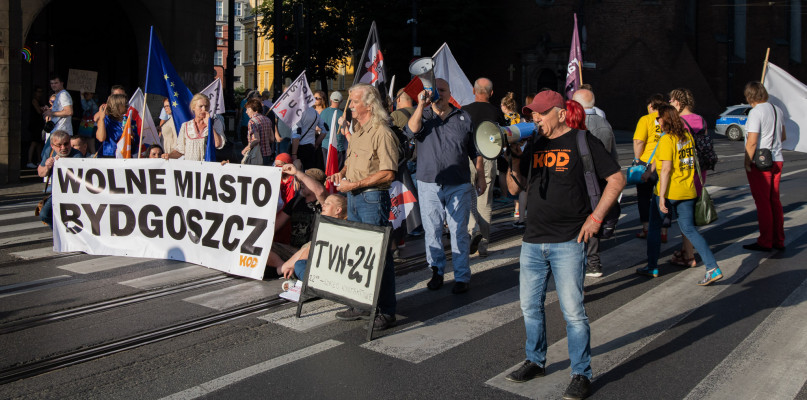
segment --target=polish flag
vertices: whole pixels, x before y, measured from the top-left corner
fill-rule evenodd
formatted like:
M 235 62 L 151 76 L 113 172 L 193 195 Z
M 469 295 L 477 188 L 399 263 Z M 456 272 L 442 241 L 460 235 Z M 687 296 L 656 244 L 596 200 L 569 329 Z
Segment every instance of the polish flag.
M 334 112 L 331 120 L 329 136 L 329 141 L 325 172 L 326 176 L 330 176 L 338 172 L 339 167 L 338 154 L 336 144 L 338 137 L 338 130 L 339 128 L 337 124 L 338 121 L 337 116 L 338 113 Z M 333 194 L 337 193 L 337 189 L 333 183 L 329 181 L 326 181 L 326 188 L 329 193 Z

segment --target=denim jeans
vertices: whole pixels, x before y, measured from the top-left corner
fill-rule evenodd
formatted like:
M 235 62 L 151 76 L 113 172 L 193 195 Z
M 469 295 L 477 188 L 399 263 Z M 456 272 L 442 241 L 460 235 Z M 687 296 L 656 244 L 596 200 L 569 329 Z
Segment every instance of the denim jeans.
M 44 203 L 39 216 L 42 222 L 46 223 L 49 227 L 53 228 L 53 216 L 52 199 L 52 195 Z
M 348 193 L 348 220 L 380 226 L 385 226 L 389 225 L 389 218 L 391 206 L 391 202 L 388 190 L 380 190 L 376 191 L 369 191 L 358 194 Z M 395 282 L 395 273 L 392 252 L 386 249 L 386 259 L 380 289 L 378 300 L 378 306 L 381 313 L 395 316 L 396 311 Z
M 583 289 L 586 261 L 586 246 L 584 242 L 578 243 L 575 239 L 569 242 L 536 244 L 523 242 L 520 257 L 520 300 L 526 328 L 526 358 L 542 367 L 546 366 L 547 345 L 544 306 L 548 277 L 550 269 L 555 281 L 557 293 L 566 324 L 569 357 L 571 362 L 572 375 L 582 375 L 592 379 L 590 339 L 590 328 L 583 302 Z
M 648 261 L 647 266 L 652 269 L 657 267 L 661 243 L 661 230 L 662 222 L 666 215 L 676 214 L 677 218 L 677 223 L 682 233 L 692 244 L 696 251 L 700 254 L 701 258 L 705 265 L 707 270 L 718 267 L 714 256 L 710 249 L 708 244 L 698 231 L 694 223 L 694 205 L 696 199 L 680 200 L 666 200 L 669 212 L 668 214 L 662 214 L 659 208 L 659 197 L 654 194 L 651 204 L 649 226 L 647 239 L 648 243 L 647 252 Z
M 470 238 L 467 228 L 474 194 L 474 190 L 470 183 L 449 186 L 432 183 L 417 181 L 420 208 L 424 233 L 427 260 L 430 266 L 437 267 L 439 276 L 444 274 L 446 259 L 442 240 L 443 224 L 447 216 L 447 222 L 451 237 L 452 260 L 455 282 L 469 282 L 471 277 L 469 262 Z

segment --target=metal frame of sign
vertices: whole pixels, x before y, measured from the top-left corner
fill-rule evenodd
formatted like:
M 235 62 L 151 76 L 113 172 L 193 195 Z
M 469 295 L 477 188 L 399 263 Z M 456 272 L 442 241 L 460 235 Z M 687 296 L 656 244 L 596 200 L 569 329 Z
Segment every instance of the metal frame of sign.
M 311 252 L 306 264 L 306 271 L 303 278 L 303 283 L 297 307 L 296 317 L 301 318 L 302 305 L 305 301 L 317 297 L 330 300 L 353 307 L 362 309 L 370 306 L 370 322 L 368 327 L 367 342 L 371 341 L 374 327 L 374 322 L 377 311 L 377 306 L 380 288 L 383 277 L 386 262 L 389 250 L 389 242 L 392 230 L 390 226 L 381 226 L 317 215 L 315 220 L 311 243 Z M 383 234 L 383 240 L 382 240 L 384 252 L 379 254 L 380 265 L 376 274 L 377 277 L 373 295 L 373 300 L 371 305 L 358 302 L 354 300 L 346 298 L 338 294 L 319 289 L 308 287 L 308 280 L 313 261 L 313 255 L 314 245 L 317 240 L 319 226 L 322 221 L 335 225 L 352 228 L 356 228 L 367 231 L 373 231 Z

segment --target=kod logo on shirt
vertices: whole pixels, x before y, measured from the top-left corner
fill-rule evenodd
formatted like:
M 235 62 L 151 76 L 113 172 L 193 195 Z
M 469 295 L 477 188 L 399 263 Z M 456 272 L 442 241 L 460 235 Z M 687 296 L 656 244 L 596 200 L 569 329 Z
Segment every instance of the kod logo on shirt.
M 568 151 L 559 151 L 548 151 L 541 153 L 535 153 L 533 156 L 533 168 L 542 167 L 554 167 L 558 170 L 565 170 L 565 167 L 569 164 L 570 156 Z

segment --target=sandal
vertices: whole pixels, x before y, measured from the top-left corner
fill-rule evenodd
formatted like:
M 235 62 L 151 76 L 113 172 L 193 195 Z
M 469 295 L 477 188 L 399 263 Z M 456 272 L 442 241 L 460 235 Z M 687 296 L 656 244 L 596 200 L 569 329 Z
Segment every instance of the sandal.
M 647 238 L 648 232 L 648 230 L 646 229 L 642 229 L 642 231 L 638 233 L 636 233 L 636 238 L 644 239 Z

